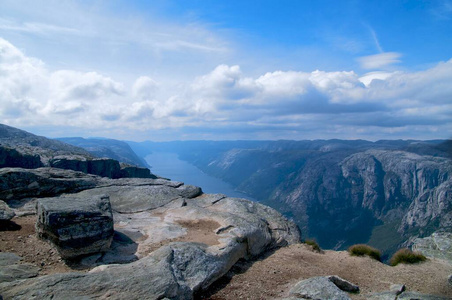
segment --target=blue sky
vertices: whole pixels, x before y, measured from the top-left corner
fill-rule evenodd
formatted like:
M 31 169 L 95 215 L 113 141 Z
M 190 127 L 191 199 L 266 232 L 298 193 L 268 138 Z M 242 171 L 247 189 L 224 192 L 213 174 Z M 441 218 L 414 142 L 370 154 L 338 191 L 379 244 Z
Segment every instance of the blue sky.
M 355 139 L 426 139 L 449 138 L 452 134 L 452 0 L 420 1 L 124 1 L 19 1 L 0 0 L 0 122 L 49 137 L 70 136 L 96 136 L 136 140 L 223 139 L 325 139 L 332 138 Z

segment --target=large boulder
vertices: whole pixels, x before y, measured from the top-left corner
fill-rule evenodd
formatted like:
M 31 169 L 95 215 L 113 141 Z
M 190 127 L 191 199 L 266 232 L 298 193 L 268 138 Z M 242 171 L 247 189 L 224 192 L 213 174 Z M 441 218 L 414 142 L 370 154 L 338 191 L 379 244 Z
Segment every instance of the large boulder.
M 15 213 L 4 201 L 0 200 L 0 222 L 4 221 L 8 221 L 12 219 L 15 215 Z
M 43 167 L 43 165 L 40 159 L 39 155 L 31 155 L 23 154 L 14 149 L 2 146 L 0 146 L 0 168 L 9 167 L 16 167 L 27 168 L 27 169 Z
M 346 281 L 339 277 L 335 276 L 323 276 L 319 277 L 313 277 L 299 282 L 289 291 L 290 297 L 289 299 L 311 299 L 326 300 L 330 299 L 343 300 L 349 300 L 350 298 L 347 293 L 343 291 L 340 287 L 344 287 L 348 289 L 354 290 L 354 285 Z M 339 286 L 336 284 L 337 282 Z
M 23 198 L 40 197 L 50 197 L 66 193 L 74 193 L 94 187 L 100 183 L 101 179 L 96 176 L 74 171 L 51 168 L 25 169 L 20 168 L 0 168 L 0 198 L 9 204 L 12 202 L 23 202 Z
M 112 212 L 108 195 L 87 198 L 66 197 L 54 198 L 47 198 L 39 199 L 37 203 L 37 213 L 38 217 L 36 225 L 37 233 L 40 238 L 48 239 L 51 243 L 55 245 L 63 259 L 71 259 L 82 255 L 106 251 L 110 246 L 114 233 Z

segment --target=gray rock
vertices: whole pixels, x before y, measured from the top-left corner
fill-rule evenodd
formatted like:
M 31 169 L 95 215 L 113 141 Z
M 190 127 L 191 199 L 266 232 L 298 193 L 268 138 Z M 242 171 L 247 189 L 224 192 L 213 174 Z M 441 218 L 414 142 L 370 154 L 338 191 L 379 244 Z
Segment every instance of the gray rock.
M 26 168 L 26 169 L 43 167 L 39 155 L 30 155 L 22 154 L 16 150 L 6 147 L 0 146 L 0 168 L 9 167 L 15 167 Z
M 240 258 L 235 250 L 231 252 L 232 248 L 224 251 L 212 251 L 202 244 L 186 243 L 173 243 L 152 253 L 147 257 L 133 263 L 122 265 L 99 266 L 88 273 L 71 273 L 48 275 L 25 281 L 0 284 L 0 293 L 5 297 L 15 297 L 15 299 L 46 298 L 52 296 L 57 299 L 78 297 L 97 298 L 108 297 L 112 299 L 161 299 L 165 297 L 172 299 L 192 299 L 195 291 L 207 286 L 220 277 L 230 268 L 233 261 Z M 242 251 L 246 251 L 244 244 Z
M 406 285 L 400 284 L 391 284 L 390 286 L 390 290 L 391 292 L 395 292 L 396 294 L 397 295 L 398 295 L 403 292 L 404 292 L 406 287 L 404 286 Z
M 13 281 L 19 279 L 24 279 L 33 277 L 37 276 L 40 269 L 36 266 L 31 264 L 26 263 L 22 264 L 19 264 L 22 258 L 14 253 L 4 252 L 0 252 L 0 282 L 8 282 Z
M 344 300 L 348 300 L 351 298 L 345 292 L 340 289 L 327 277 L 321 276 L 323 277 L 314 277 L 298 282 L 289 292 L 290 296 L 301 299 L 313 299 L 324 300 L 331 299 Z
M 0 252 L 0 266 L 4 266 L 16 264 L 18 262 L 22 259 L 21 257 L 13 253 L 7 252 Z
M 110 202 L 108 196 L 102 196 L 87 198 L 64 197 L 56 198 L 47 198 L 39 199 L 37 203 L 37 210 L 38 218 L 36 226 L 38 236 L 42 238 L 47 239 L 55 245 L 63 259 L 70 259 L 81 255 L 95 253 L 105 251 L 109 248 L 113 237 L 113 220 Z
M 415 299 L 418 300 L 446 300 L 451 298 L 439 296 L 426 294 L 423 294 L 415 292 L 408 292 L 406 291 L 402 293 L 396 298 L 399 300 L 411 300 Z
M 354 293 L 360 292 L 359 291 L 359 286 L 356 285 L 338 276 L 332 275 L 333 276 L 328 276 L 328 279 L 332 282 L 340 289 L 343 291 Z
M 120 174 L 120 178 L 151 178 L 155 179 L 158 177 L 153 174 L 152 174 L 148 168 L 132 166 L 121 166 Z
M 179 191 L 181 197 L 190 199 L 198 196 L 202 194 L 202 192 L 201 188 L 196 186 L 190 185 L 184 185 L 177 188 Z
M 165 297 L 172 299 L 190 299 L 191 292 L 186 285 L 180 285 L 172 270 L 173 252 L 171 248 L 165 247 L 147 257 L 133 263 L 122 265 L 101 266 L 88 273 L 69 273 L 48 275 L 21 281 L 16 281 L 8 283 L 0 283 L 0 293 L 7 299 L 11 298 L 18 299 L 45 299 L 49 298 L 60 299 L 97 299 L 101 298 L 118 299 L 161 299 Z
M 224 230 L 216 230 L 211 233 L 217 232 L 219 243 L 211 246 L 200 243 L 186 242 L 171 243 L 161 247 L 148 255 L 134 262 L 122 265 L 102 265 L 85 274 L 73 273 L 49 275 L 23 281 L 0 284 L 0 293 L 6 297 L 14 295 L 16 299 L 27 299 L 32 297 L 45 298 L 51 295 L 56 298 L 75 298 L 79 297 L 94 298 L 108 297 L 112 299 L 130 298 L 135 299 L 161 299 L 165 297 L 172 299 L 192 299 L 195 292 L 206 288 L 222 276 L 240 259 L 258 255 L 274 247 L 299 242 L 300 234 L 296 226 L 274 210 L 257 203 L 241 199 L 223 198 L 206 207 L 194 205 L 207 203 L 187 198 L 187 205 L 173 206 L 171 202 L 156 209 L 165 217 L 153 217 L 151 211 L 118 215 L 118 229 L 126 236 L 132 237 L 139 247 L 149 239 L 155 238 L 154 233 L 162 227 L 169 228 L 180 226 L 176 234 L 184 234 L 184 228 L 177 222 L 182 221 L 212 220 L 219 223 Z M 96 264 L 107 256 L 108 252 L 104 256 L 94 255 L 85 259 L 84 263 L 88 265 Z M 87 190 L 72 197 L 87 196 Z M 54 198 L 62 202 L 64 197 Z M 169 186 L 159 186 L 165 190 Z M 215 199 L 207 195 L 208 199 Z M 164 230 L 166 237 L 168 232 Z
M 398 295 L 397 292 L 391 291 L 386 291 L 384 292 L 367 294 L 365 295 L 365 299 L 370 300 L 396 300 Z
M 162 207 L 174 201 L 184 198 L 188 198 L 195 197 L 203 191 L 198 187 L 187 185 L 181 185 L 176 188 L 172 186 L 173 184 L 169 181 L 164 185 L 156 185 L 154 180 L 150 179 L 145 181 L 146 180 L 137 181 L 134 183 L 129 180 L 129 184 L 123 186 L 121 185 L 115 185 L 97 188 L 85 191 L 78 196 L 105 194 L 110 195 L 110 200 L 113 210 L 120 213 L 133 213 L 156 209 L 157 208 Z
M 412 249 L 421 253 L 428 257 L 443 259 L 447 260 L 452 263 L 452 233 L 448 232 L 434 232 L 431 236 L 423 238 L 418 238 L 413 241 Z
M 23 279 L 35 277 L 38 275 L 40 269 L 36 266 L 28 263 L 23 263 L 25 264 L 16 264 L 4 266 L 3 265 L 0 269 L 0 282 L 9 282 L 20 279 Z
M 0 200 L 0 221 L 8 221 L 12 219 L 15 215 L 15 213 L 4 201 Z
M 452 287 L 452 274 L 448 276 L 448 282 Z
M 96 176 L 68 170 L 64 170 L 53 168 L 24 169 L 20 168 L 0 168 L 0 199 L 5 200 L 8 204 L 13 203 L 22 203 L 24 198 L 41 197 L 49 197 L 59 195 L 63 193 L 75 193 L 87 189 L 93 188 L 101 182 L 100 178 Z

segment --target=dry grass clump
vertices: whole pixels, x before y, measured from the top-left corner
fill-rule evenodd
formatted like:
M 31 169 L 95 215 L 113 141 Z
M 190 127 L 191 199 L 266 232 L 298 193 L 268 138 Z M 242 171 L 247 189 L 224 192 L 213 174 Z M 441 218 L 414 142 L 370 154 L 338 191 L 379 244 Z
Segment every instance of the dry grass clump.
M 422 262 L 426 260 L 426 257 L 422 254 L 418 252 L 413 252 L 410 250 L 406 248 L 398 250 L 395 254 L 394 254 L 390 260 L 390 262 L 391 266 L 395 266 L 400 263 L 411 264 Z
M 316 241 L 312 239 L 307 239 L 306 241 L 305 239 L 305 244 L 309 245 L 311 246 L 313 251 L 321 253 L 322 251 L 320 247 Z
M 353 256 L 368 256 L 378 261 L 381 261 L 381 253 L 379 250 L 367 245 L 363 244 L 358 244 L 351 246 L 348 248 L 348 252 Z

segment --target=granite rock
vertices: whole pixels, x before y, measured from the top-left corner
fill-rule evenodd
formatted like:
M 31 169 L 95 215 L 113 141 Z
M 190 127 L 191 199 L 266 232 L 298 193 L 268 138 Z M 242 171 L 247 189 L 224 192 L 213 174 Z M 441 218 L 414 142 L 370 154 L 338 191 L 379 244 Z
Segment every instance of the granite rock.
M 108 196 L 99 196 L 88 198 L 62 197 L 58 198 L 47 198 L 39 199 L 37 203 L 37 212 L 38 218 L 36 227 L 39 238 L 47 239 L 56 247 L 63 259 L 71 259 L 83 255 L 105 251 L 109 249 L 113 236 L 113 220 L 110 202 Z

